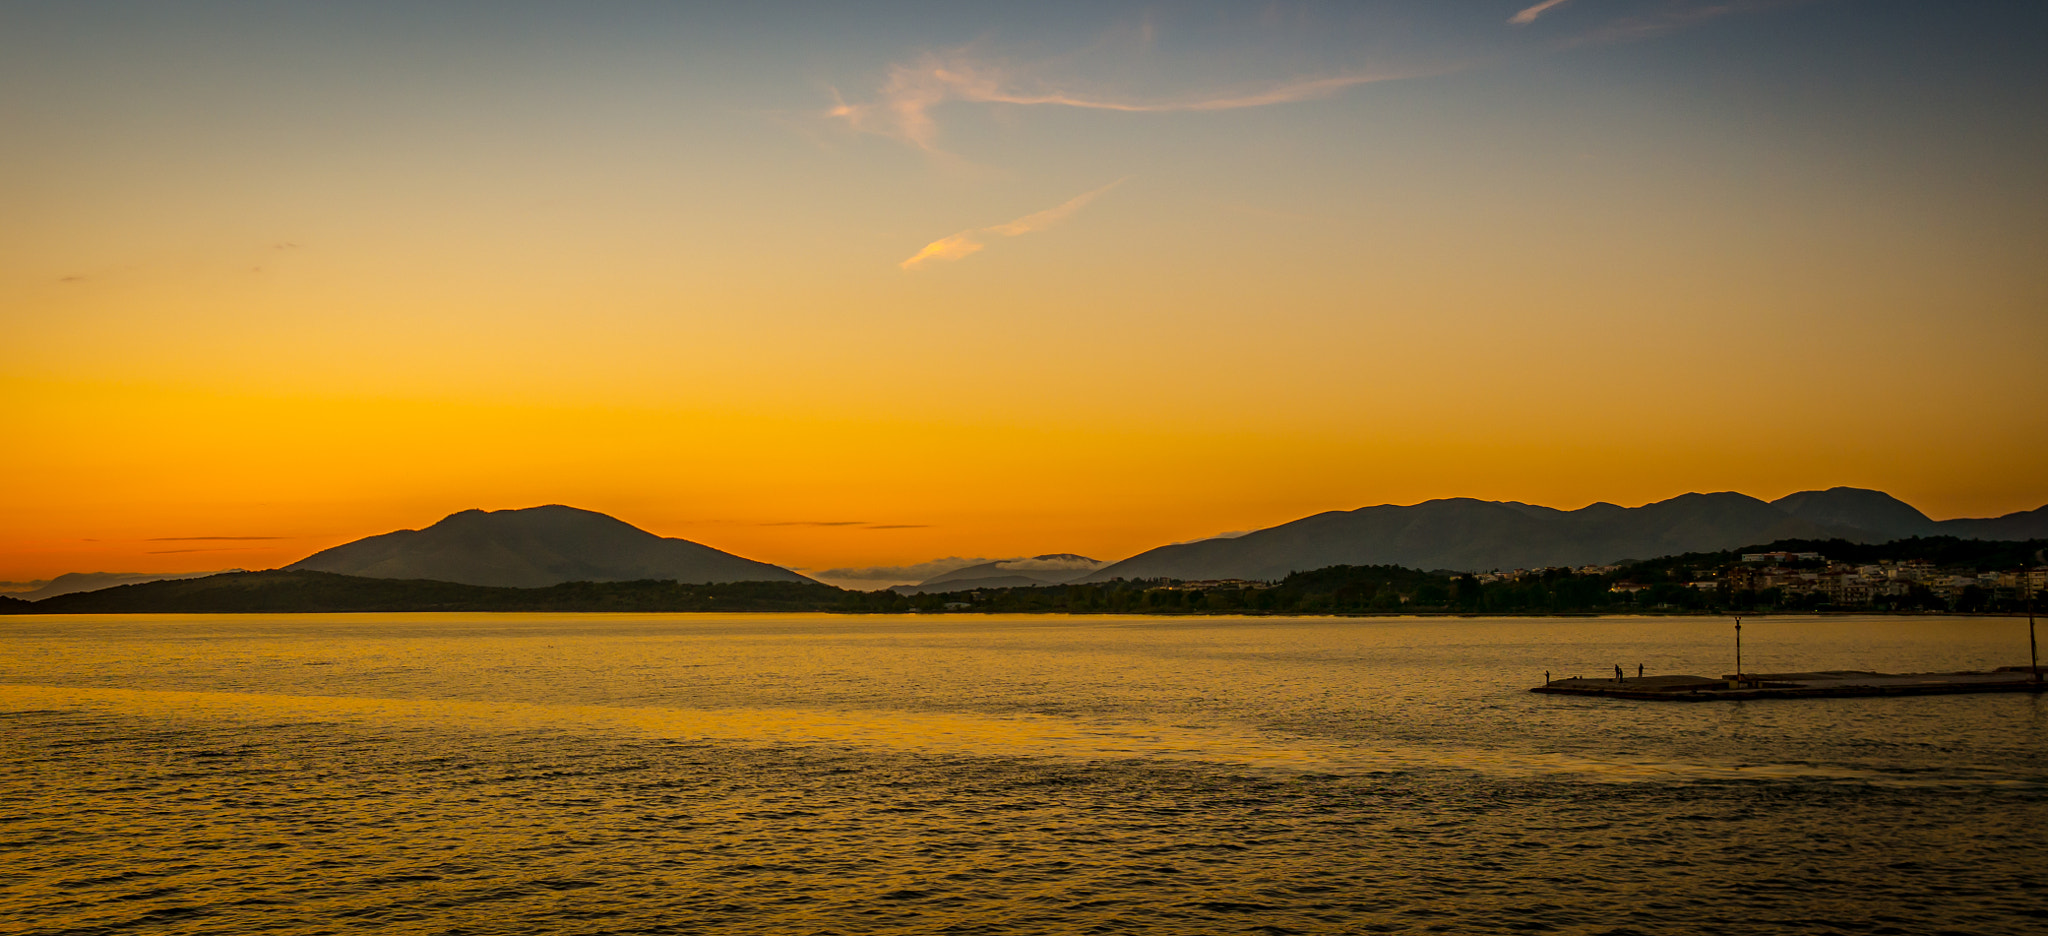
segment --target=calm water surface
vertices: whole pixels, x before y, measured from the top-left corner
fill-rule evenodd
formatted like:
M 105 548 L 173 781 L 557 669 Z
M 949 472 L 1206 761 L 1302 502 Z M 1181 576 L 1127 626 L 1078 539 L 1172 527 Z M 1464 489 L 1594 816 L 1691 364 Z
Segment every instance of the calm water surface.
M 1663 704 L 1531 695 L 1547 668 L 1559 676 L 1628 672 L 1718 674 L 1733 670 L 1730 623 L 1721 619 L 1320 619 L 623 615 L 308 615 L 0 617 L 0 932 L 1165 933 L 1573 932 L 2034 933 L 2048 926 L 2048 698 L 2021 695 Z M 2025 620 L 1771 617 L 1745 623 L 1745 669 L 1955 670 L 2026 663 Z

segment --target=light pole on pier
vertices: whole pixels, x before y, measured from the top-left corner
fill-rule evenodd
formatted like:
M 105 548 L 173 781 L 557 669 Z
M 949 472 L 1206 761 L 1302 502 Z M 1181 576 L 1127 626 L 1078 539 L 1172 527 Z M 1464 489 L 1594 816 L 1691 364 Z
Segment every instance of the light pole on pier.
M 2042 682 L 2042 676 L 2038 660 L 2038 652 L 2035 631 L 2035 618 L 2033 604 L 2033 598 L 2030 587 L 2028 601 L 2030 650 L 2030 663 L 2033 681 L 2038 684 Z
M 1742 680 L 1741 648 L 1740 640 L 1741 624 L 1741 620 L 1738 615 L 1734 624 L 1735 634 L 1736 668 L 1736 677 L 1738 682 Z

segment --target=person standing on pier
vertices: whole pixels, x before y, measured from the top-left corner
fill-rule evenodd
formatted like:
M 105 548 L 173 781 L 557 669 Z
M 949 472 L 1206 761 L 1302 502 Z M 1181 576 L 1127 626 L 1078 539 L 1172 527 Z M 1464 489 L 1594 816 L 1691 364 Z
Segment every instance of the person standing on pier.
M 1615 679 L 1617 683 L 1621 683 L 1625 682 L 1625 678 L 1623 669 L 1619 664 L 1615 664 L 1614 668 L 1615 672 Z

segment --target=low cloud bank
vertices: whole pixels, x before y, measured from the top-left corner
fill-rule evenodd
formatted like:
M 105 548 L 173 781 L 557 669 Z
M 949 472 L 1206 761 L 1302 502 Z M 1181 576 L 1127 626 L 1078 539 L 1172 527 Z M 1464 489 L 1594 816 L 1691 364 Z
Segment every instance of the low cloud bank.
M 156 581 L 205 577 L 226 572 L 246 571 L 240 568 L 213 571 L 178 573 L 113 573 L 109 572 L 65 573 L 43 583 L 17 583 L 37 586 L 31 589 L 15 592 L 14 597 L 30 600 L 38 600 L 65 594 L 98 590 L 122 585 L 139 584 Z
M 863 590 L 875 590 L 903 584 L 914 584 L 959 569 L 996 561 L 986 558 L 946 557 L 925 562 L 898 566 L 850 567 L 804 572 L 811 578 L 841 587 Z

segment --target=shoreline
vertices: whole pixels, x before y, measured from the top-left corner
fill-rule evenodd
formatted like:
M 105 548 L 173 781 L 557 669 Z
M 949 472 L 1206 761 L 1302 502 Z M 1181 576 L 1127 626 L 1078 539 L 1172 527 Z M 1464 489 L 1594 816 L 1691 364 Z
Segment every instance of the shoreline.
M 1391 612 L 1184 611 L 946 610 L 877 611 L 822 609 L 694 609 L 544 608 L 450 609 L 432 608 L 200 610 L 188 609 L 135 610 L 0 610 L 0 620 L 41 617 L 185 615 L 274 615 L 409 614 L 480 615 L 595 614 L 612 615 L 658 614 L 665 615 L 826 615 L 846 617 L 1107 617 L 1192 618 L 1471 619 L 1475 620 L 1538 619 L 1788 618 L 1947 618 L 2024 619 L 2030 616 L 2022 612 L 1897 611 L 1720 611 L 1500 613 L 1423 611 Z

